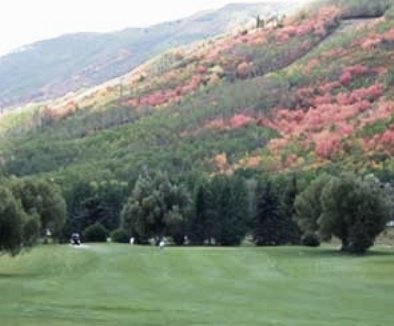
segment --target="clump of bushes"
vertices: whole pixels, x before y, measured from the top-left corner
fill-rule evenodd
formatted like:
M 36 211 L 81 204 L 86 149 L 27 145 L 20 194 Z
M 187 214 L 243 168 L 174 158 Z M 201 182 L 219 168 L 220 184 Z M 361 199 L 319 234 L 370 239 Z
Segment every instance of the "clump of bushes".
M 129 237 L 127 233 L 124 229 L 120 228 L 113 231 L 110 236 L 111 237 L 111 241 L 117 243 L 129 243 Z
M 307 232 L 302 236 L 301 241 L 302 245 L 312 247 L 316 247 L 320 246 L 321 242 L 320 238 L 316 233 L 312 232 Z
M 108 230 L 101 224 L 100 223 L 96 223 L 86 228 L 83 232 L 83 241 L 88 242 L 106 242 L 109 234 Z

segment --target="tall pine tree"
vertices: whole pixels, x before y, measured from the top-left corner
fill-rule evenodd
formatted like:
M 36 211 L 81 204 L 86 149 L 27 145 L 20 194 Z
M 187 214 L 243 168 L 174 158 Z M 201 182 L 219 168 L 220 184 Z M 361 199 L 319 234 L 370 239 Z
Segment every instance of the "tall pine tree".
M 283 235 L 286 231 L 286 222 L 285 224 L 281 212 L 281 206 L 278 193 L 270 181 L 260 181 L 256 191 L 257 192 L 256 196 L 257 200 L 255 214 L 253 220 L 253 239 L 256 245 L 260 246 L 267 245 L 278 245 L 286 243 L 285 238 Z
M 209 185 L 208 183 L 203 183 L 198 187 L 195 201 L 195 205 L 194 214 L 192 219 L 189 224 L 188 234 L 192 244 L 199 245 L 203 245 L 207 240 L 209 244 L 213 236 L 213 232 L 215 220 L 215 216 L 214 211 L 212 208 L 213 203 L 212 200 L 212 196 Z
M 225 176 L 216 176 L 212 181 L 212 193 L 215 197 L 216 216 L 214 230 L 214 238 L 218 244 L 228 246 L 240 244 L 244 238 L 247 232 L 247 228 L 249 217 L 249 208 L 248 195 L 245 183 L 241 178 Z
M 288 182 L 285 188 L 282 199 L 282 206 L 283 222 L 284 226 L 282 237 L 284 237 L 283 242 L 291 244 L 299 244 L 301 237 L 301 232 L 297 224 L 294 220 L 295 212 L 295 206 L 294 208 L 295 199 L 298 193 L 298 189 L 297 178 L 294 173 L 291 178 Z

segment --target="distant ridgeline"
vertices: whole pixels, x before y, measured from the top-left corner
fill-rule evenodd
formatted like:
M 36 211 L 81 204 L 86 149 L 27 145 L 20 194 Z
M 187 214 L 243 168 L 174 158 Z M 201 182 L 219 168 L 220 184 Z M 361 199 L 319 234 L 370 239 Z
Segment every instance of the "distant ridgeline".
M 226 6 L 218 10 L 203 12 L 181 20 L 157 25 L 147 28 L 131 28 L 112 33 L 81 33 L 62 36 L 54 39 L 39 42 L 29 45 L 0 58 L 0 107 L 7 107 L 34 101 L 41 101 L 64 95 L 72 91 L 77 91 L 83 88 L 88 88 L 124 74 L 150 58 L 172 47 L 187 44 L 214 36 L 231 30 L 254 20 L 258 11 L 264 16 L 274 11 L 282 13 L 291 10 L 298 5 L 277 4 L 268 2 L 261 4 L 235 4 Z

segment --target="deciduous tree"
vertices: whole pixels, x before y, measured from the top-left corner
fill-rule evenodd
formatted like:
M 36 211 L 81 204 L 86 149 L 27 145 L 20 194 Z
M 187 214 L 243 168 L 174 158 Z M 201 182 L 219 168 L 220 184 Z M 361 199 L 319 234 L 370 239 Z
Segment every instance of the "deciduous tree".
M 15 197 L 20 200 L 24 212 L 30 216 L 34 221 L 34 216 L 39 217 L 41 229 L 41 234 L 45 236 L 48 229 L 54 237 L 58 237 L 63 226 L 66 220 L 67 213 L 66 204 L 60 189 L 53 181 L 37 179 L 27 179 L 23 180 L 15 179 L 10 182 L 10 187 Z
M 376 178 L 370 176 L 362 179 L 352 174 L 344 173 L 337 177 L 331 177 L 323 176 L 315 181 L 302 193 L 296 198 L 296 208 L 297 220 L 301 228 L 305 232 L 317 232 L 324 239 L 330 239 L 333 235 L 342 241 L 342 246 L 341 250 L 352 253 L 363 253 L 374 244 L 375 239 L 384 229 L 387 221 L 390 215 L 390 202 L 385 188 L 380 185 Z
M 157 241 L 165 236 L 170 236 L 179 240 L 180 234 L 184 235 L 186 225 L 185 223 L 191 203 L 190 194 L 183 185 L 173 184 L 169 179 L 167 174 L 160 172 L 155 175 L 151 175 L 146 169 L 140 176 L 136 183 L 133 191 L 122 211 L 122 215 L 123 227 L 139 240 L 142 239 L 155 238 Z
M 23 211 L 11 192 L 6 188 L 0 185 L 0 252 L 6 252 L 15 255 L 22 249 L 23 243 L 23 224 L 24 216 Z
M 301 229 L 304 233 L 308 231 L 315 232 L 319 230 L 318 220 L 322 213 L 322 207 L 320 199 L 321 194 L 325 185 L 326 185 L 330 178 L 328 175 L 322 175 L 311 183 L 307 188 L 296 197 L 295 204 L 295 216 L 297 223 Z
M 322 235 L 326 237 L 335 236 L 342 241 L 342 250 L 353 253 L 364 253 L 367 249 L 373 245 L 375 239 L 384 229 L 388 219 L 390 209 L 387 195 L 380 186 L 378 181 L 371 177 L 363 179 L 359 178 L 352 174 L 343 174 L 339 177 L 333 177 L 324 188 L 321 195 L 321 202 L 323 210 L 322 214 L 319 219 L 319 230 Z

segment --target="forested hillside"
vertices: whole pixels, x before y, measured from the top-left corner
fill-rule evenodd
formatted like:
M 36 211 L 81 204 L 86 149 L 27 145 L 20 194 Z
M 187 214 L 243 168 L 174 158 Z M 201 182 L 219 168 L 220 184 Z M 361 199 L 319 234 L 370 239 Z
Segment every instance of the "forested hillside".
M 389 8 L 391 1 L 364 2 L 353 9 L 351 2 L 337 1 L 325 1 L 289 17 L 278 16 L 270 22 L 262 20 L 259 28 L 246 29 L 234 34 L 220 36 L 193 46 L 173 49 L 122 77 L 78 96 L 67 97 L 12 114 L 3 114 L 1 118 L 1 159 L 3 174 L 26 175 L 46 173 L 64 178 L 107 178 L 124 179 L 134 174 L 144 165 L 176 173 L 203 172 L 208 173 L 229 172 L 242 168 L 260 168 L 270 171 L 296 171 L 338 166 L 347 169 L 393 171 L 393 53 L 394 31 L 393 8 Z

